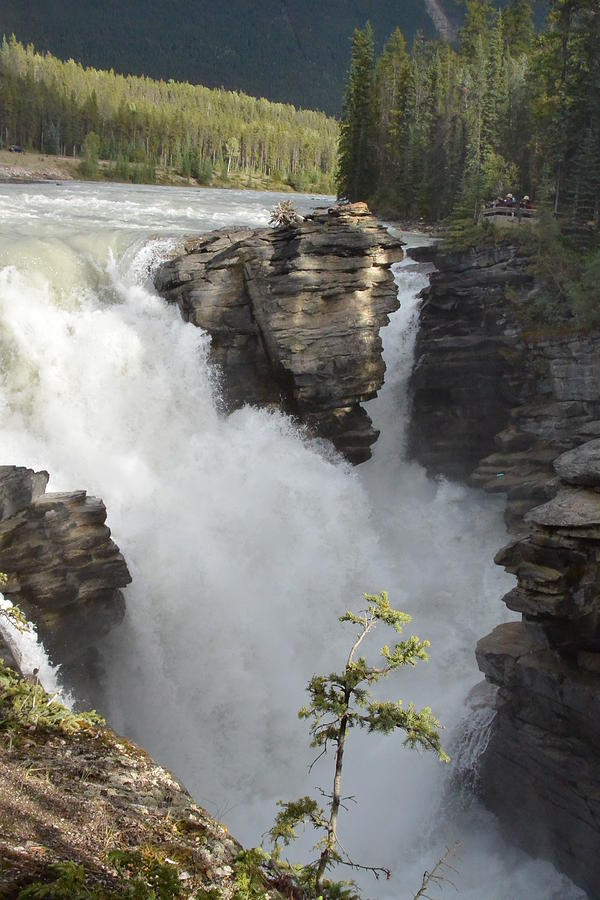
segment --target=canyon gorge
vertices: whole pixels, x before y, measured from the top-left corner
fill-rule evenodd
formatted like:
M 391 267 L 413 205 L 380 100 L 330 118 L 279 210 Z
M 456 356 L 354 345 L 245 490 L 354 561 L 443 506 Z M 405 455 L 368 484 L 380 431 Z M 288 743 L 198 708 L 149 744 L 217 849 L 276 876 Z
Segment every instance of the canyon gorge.
M 297 225 L 277 231 L 267 228 L 263 208 L 220 222 L 209 219 L 194 239 L 185 213 L 172 217 L 168 239 L 143 237 L 129 257 L 121 242 L 134 214 L 119 207 L 124 224 L 102 261 L 85 274 L 100 300 L 89 311 L 45 306 L 54 335 L 77 328 L 82 351 L 95 353 L 96 380 L 74 397 L 78 429 L 91 436 L 85 461 L 59 441 L 50 416 L 44 416 L 45 370 L 31 402 L 51 452 L 29 439 L 17 459 L 19 420 L 7 417 L 0 499 L 0 568 L 9 576 L 5 595 L 26 610 L 68 684 L 109 712 L 111 724 L 145 745 L 189 784 L 193 796 L 203 802 L 203 783 L 236 780 L 243 808 L 231 815 L 234 834 L 263 817 L 252 780 L 237 761 L 219 776 L 220 759 L 205 759 L 200 776 L 191 763 L 199 731 L 173 709 L 167 730 L 150 725 L 154 709 L 174 701 L 169 676 L 177 666 L 177 699 L 217 726 L 217 746 L 234 743 L 246 721 L 239 701 L 211 675 L 210 643 L 243 625 L 247 644 L 242 662 L 232 662 L 240 683 L 274 677 L 259 658 L 262 643 L 282 667 L 313 644 L 318 659 L 301 666 L 265 701 L 264 719 L 246 733 L 254 760 L 274 747 L 266 718 L 281 717 L 309 672 L 341 643 L 325 629 L 320 589 L 341 595 L 374 577 L 389 578 L 416 621 L 437 595 L 426 624 L 435 642 L 430 680 L 414 688 L 419 703 L 448 681 L 441 703 L 457 729 L 465 695 L 477 680 L 470 662 L 478 639 L 477 659 L 496 696 L 489 740 L 477 760 L 479 793 L 514 841 L 550 860 L 593 895 L 598 889 L 591 850 L 597 837 L 598 768 L 593 715 L 597 695 L 598 461 L 595 439 L 600 433 L 600 393 L 595 334 L 535 333 L 522 314 L 535 287 L 527 253 L 512 243 L 452 254 L 424 240 L 405 257 L 401 239 L 380 226 L 363 205 L 317 209 L 314 199 Z M 498 896 L 516 896 L 526 883 L 552 897 L 579 896 L 561 877 L 519 855 L 509 879 Z M 473 619 L 454 640 L 449 660 L 440 661 L 454 608 L 468 601 Z M 246 499 L 234 509 L 196 473 L 199 461 Z M 280 796 L 286 767 L 277 750 L 266 793 Z M 414 769 L 414 792 L 427 781 L 439 797 L 447 790 L 429 768 Z M 234 539 L 248 557 L 228 575 L 223 551 Z M 504 621 L 499 597 L 511 583 L 501 566 L 519 579 L 504 600 L 523 620 Z M 120 379 L 111 394 L 124 424 L 115 431 L 115 410 L 97 400 L 111 379 Z M 242 592 L 270 597 L 264 613 L 232 599 Z M 466 864 L 465 896 L 477 896 L 479 875 Z M 130 283 L 111 260 L 117 249 L 136 276 Z M 164 210 L 158 200 L 143 228 L 157 230 Z M 217 593 L 231 602 L 212 604 L 210 632 L 202 603 Z M 192 667 L 182 616 L 199 649 Z M 75 245 L 67 243 L 71 270 L 84 265 Z M 508 537 L 495 518 L 505 494 Z M 356 845 L 371 844 L 360 828 L 349 837 Z M 149 351 L 139 347 L 140 309 Z M 301 634 L 305 615 L 315 618 L 309 637 Z M 477 861 L 495 858 L 490 850 L 477 848 Z M 59 487 L 46 494 L 46 469 Z M 178 733 L 180 746 L 173 751 L 167 731 Z M 433 558 L 441 575 L 424 575 Z M 284 727 L 285 739 L 298 742 L 298 733 Z M 528 807 L 515 828 L 515 807 Z M 376 507 L 384 523 L 372 531 Z M 472 566 L 464 580 L 452 572 Z M 275 623 L 283 609 L 291 624 Z M 165 392 L 166 365 L 174 374 Z M 240 520 L 252 535 L 240 537 Z M 268 518 L 254 515 L 262 503 Z

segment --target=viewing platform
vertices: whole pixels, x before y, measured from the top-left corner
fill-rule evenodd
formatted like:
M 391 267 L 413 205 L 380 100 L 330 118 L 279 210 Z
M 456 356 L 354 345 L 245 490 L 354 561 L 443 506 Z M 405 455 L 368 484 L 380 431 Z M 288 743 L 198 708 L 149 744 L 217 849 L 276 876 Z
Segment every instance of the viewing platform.
M 485 220 L 494 224 L 509 227 L 512 225 L 519 225 L 526 220 L 533 224 L 538 216 L 538 211 L 534 208 L 504 207 L 499 206 L 482 209 L 480 215 L 480 221 Z

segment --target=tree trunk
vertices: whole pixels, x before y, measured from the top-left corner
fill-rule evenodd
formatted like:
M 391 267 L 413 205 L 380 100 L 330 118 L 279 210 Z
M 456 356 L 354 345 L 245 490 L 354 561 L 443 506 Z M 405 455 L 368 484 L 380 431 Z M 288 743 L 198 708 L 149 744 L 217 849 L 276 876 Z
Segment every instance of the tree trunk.
M 341 793 L 343 758 L 346 732 L 348 719 L 346 714 L 341 718 L 339 736 L 337 742 L 336 764 L 330 818 L 328 823 L 326 844 L 321 854 L 316 873 L 316 891 L 321 893 L 323 877 L 328 864 L 336 850 L 337 840 L 337 830 L 339 814 L 339 809 L 341 802 Z M 346 689 L 345 696 L 345 705 L 347 710 L 350 700 L 350 692 Z

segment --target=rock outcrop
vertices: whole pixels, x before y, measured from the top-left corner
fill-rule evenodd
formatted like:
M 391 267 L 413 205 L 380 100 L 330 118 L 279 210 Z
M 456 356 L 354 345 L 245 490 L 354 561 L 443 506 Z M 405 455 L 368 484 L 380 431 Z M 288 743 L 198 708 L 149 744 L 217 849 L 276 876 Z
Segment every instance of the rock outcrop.
M 416 258 L 432 260 L 438 269 L 424 295 L 412 382 L 413 410 L 409 439 L 411 453 L 433 473 L 468 481 L 475 486 L 508 495 L 506 515 L 508 526 L 519 529 L 526 511 L 552 497 L 559 485 L 551 464 L 558 455 L 600 434 L 600 359 L 597 351 L 600 333 L 538 332 L 527 318 L 527 308 L 536 289 L 529 254 L 519 245 L 507 243 L 460 253 L 447 253 L 431 247 L 410 251 Z
M 245 404 L 276 405 L 305 423 L 312 433 L 328 439 L 354 464 L 368 459 L 378 434 L 360 403 L 373 398 L 383 383 L 385 368 L 379 329 L 388 323 L 388 314 L 398 308 L 397 292 L 389 266 L 402 258 L 401 242 L 391 237 L 377 222 L 363 203 L 316 211 L 301 222 L 284 229 L 224 229 L 185 243 L 182 255 L 166 263 L 156 274 L 155 285 L 168 302 L 178 304 L 183 318 L 211 334 L 211 356 L 221 373 L 224 407 L 229 410 Z
M 72 660 L 123 618 L 124 600 L 120 589 L 132 581 L 127 566 L 106 525 L 106 509 L 101 499 L 87 496 L 85 490 L 66 493 L 45 493 L 49 474 L 11 466 L 2 466 L 0 470 L 0 569 L 8 578 L 3 590 L 7 598 L 16 604 L 35 625 L 51 657 L 64 664 Z
M 7 734 L 2 715 L 5 699 L 0 678 L 0 898 L 16 900 L 22 889 L 34 883 L 47 885 L 57 880 L 56 864 L 77 866 L 85 885 L 62 885 L 62 891 L 46 888 L 49 897 L 128 896 L 162 896 L 235 898 L 242 896 L 245 872 L 240 857 L 242 848 L 227 829 L 196 804 L 182 786 L 141 749 L 103 726 L 78 728 L 70 724 L 63 729 L 45 730 L 30 724 Z M 255 865 L 251 884 L 253 895 L 276 898 L 304 896 L 285 875 L 273 867 Z M 133 868 L 121 876 L 111 852 L 125 853 Z M 178 887 L 178 893 L 166 891 L 165 875 Z M 279 893 L 278 884 L 285 886 L 285 893 Z
M 525 312 L 535 292 L 530 258 L 518 245 L 506 244 L 449 255 L 434 247 L 411 252 L 434 262 L 438 269 L 424 295 L 413 377 L 413 416 L 410 439 L 411 452 L 434 474 L 443 474 L 507 496 L 506 522 L 519 536 L 495 558 L 519 580 L 503 600 L 522 620 L 499 626 L 477 646 L 477 661 L 488 682 L 497 688 L 493 726 L 480 761 L 479 790 L 486 805 L 497 813 L 506 832 L 532 853 L 548 857 L 594 896 L 600 896 L 600 868 L 595 855 L 600 842 L 600 487 L 600 332 L 538 332 Z
M 504 599 L 509 608 L 522 613 L 522 621 L 503 625 L 478 643 L 477 660 L 487 679 L 498 687 L 496 720 L 480 772 L 482 791 L 487 804 L 530 851 L 548 856 L 595 897 L 600 895 L 600 868 L 596 857 L 600 839 L 600 461 L 598 440 L 561 455 L 554 465 L 562 480 L 556 497 L 526 515 L 531 533 L 502 550 L 495 560 L 517 576 L 518 584 Z

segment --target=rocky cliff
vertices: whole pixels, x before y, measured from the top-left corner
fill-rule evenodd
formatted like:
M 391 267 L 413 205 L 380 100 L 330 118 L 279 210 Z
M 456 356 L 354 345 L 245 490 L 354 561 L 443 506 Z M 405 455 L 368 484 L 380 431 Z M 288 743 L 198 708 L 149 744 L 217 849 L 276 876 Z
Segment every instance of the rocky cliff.
M 432 247 L 412 251 L 414 257 L 431 259 L 438 269 L 423 297 L 412 382 L 413 408 L 409 439 L 410 451 L 434 474 L 443 474 L 507 496 L 507 521 L 510 527 L 520 528 L 523 515 L 533 506 L 553 496 L 559 485 L 551 464 L 559 454 L 600 434 L 600 358 L 597 351 L 600 334 L 539 331 L 527 312 L 536 290 L 529 253 L 517 244 L 506 243 L 459 253 L 447 253 Z
M 102 500 L 87 495 L 85 491 L 65 493 L 46 493 L 49 473 L 11 466 L 2 466 L 0 470 L 0 571 L 8 576 L 3 592 L 35 625 L 51 657 L 63 664 L 71 662 L 82 654 L 86 648 L 122 619 L 124 604 L 121 588 L 131 582 L 127 566 L 106 525 L 106 509 Z
M 597 857 L 600 835 L 600 443 L 597 439 L 559 457 L 554 466 L 561 479 L 556 497 L 526 515 L 530 535 L 514 542 L 498 554 L 496 561 L 518 577 L 517 586 L 503 599 L 509 608 L 522 614 L 522 621 L 503 625 L 479 642 L 477 649 L 478 664 L 488 680 L 498 686 L 497 713 L 490 742 L 481 764 L 481 785 L 486 802 L 498 813 L 509 830 L 530 850 L 549 857 L 595 897 L 600 895 L 600 868 Z
M 233 409 L 246 403 L 278 406 L 299 419 L 311 432 L 329 440 L 354 464 L 370 458 L 370 448 L 378 434 L 360 403 L 373 398 L 383 383 L 385 368 L 379 329 L 388 323 L 388 314 L 398 308 L 397 293 L 389 265 L 402 259 L 401 242 L 389 236 L 362 203 L 320 210 L 286 229 L 224 229 L 185 243 L 182 254 L 166 263 L 156 275 L 156 287 L 168 302 L 177 304 L 184 319 L 210 332 L 212 359 L 221 372 L 224 408 Z
M 536 289 L 527 252 L 508 243 L 453 255 L 429 248 L 416 253 L 434 260 L 438 270 L 424 294 L 413 378 L 412 452 L 433 473 L 460 479 L 507 496 L 506 523 L 520 535 L 495 560 L 517 576 L 517 585 L 503 600 L 522 619 L 499 627 L 478 643 L 477 660 L 487 680 L 497 687 L 496 712 L 490 739 L 481 761 L 480 788 L 485 803 L 497 813 L 509 836 L 533 853 L 547 856 L 594 896 L 600 896 L 600 870 L 595 853 L 600 840 L 600 734 L 597 721 L 600 701 L 600 440 L 600 333 L 537 332 L 526 311 Z

